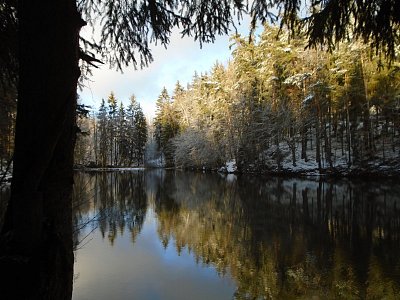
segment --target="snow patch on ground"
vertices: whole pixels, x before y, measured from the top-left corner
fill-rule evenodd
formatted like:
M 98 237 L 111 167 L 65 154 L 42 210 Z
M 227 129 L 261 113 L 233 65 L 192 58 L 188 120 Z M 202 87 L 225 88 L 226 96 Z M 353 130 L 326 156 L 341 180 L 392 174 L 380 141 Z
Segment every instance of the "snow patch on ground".
M 348 161 L 349 156 L 347 152 L 340 150 L 339 145 L 333 144 L 331 157 L 332 165 L 329 164 L 329 160 L 325 157 L 326 153 L 321 148 L 321 164 L 320 169 L 316 157 L 315 143 L 312 149 L 309 144 L 306 153 L 306 159 L 301 158 L 301 143 L 296 143 L 294 154 L 295 156 L 295 163 L 293 163 L 293 154 L 292 150 L 287 142 L 282 142 L 278 145 L 271 145 L 267 150 L 263 151 L 254 162 L 250 162 L 240 165 L 240 170 L 244 172 L 269 173 L 278 173 L 295 174 L 311 176 L 319 176 L 329 174 L 340 174 L 344 175 L 353 174 L 374 174 L 391 175 L 400 174 L 400 162 L 398 159 L 399 152 L 395 151 L 386 151 L 384 158 L 378 156 L 371 160 L 349 164 Z
M 234 159 L 232 160 L 231 160 L 227 162 L 226 163 L 226 168 L 228 173 L 235 173 L 233 172 L 237 171 L 236 160 Z
M 157 168 L 161 168 L 165 167 L 165 158 L 162 156 L 156 158 L 155 159 L 147 160 L 145 164 L 148 167 Z
M 218 171 L 222 173 L 226 173 L 231 174 L 237 172 L 237 168 L 236 161 L 237 160 L 233 159 L 228 161 L 225 163 L 225 166 L 221 167 Z

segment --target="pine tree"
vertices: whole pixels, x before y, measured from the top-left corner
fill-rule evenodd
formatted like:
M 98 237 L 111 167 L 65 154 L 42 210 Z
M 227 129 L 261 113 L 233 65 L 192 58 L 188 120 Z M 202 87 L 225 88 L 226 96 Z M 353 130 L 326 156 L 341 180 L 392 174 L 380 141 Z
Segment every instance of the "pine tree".
M 155 138 L 157 145 L 159 151 L 163 151 L 165 146 L 164 131 L 165 127 L 164 126 L 166 123 L 166 113 L 167 107 L 171 101 L 167 90 L 164 86 L 160 94 L 156 101 L 156 106 L 155 129 Z
M 113 92 L 111 92 L 107 100 L 108 106 L 108 133 L 109 135 L 107 140 L 109 145 L 109 161 L 110 165 L 116 165 L 117 163 L 117 150 L 116 152 L 117 144 L 117 100 Z
M 117 141 L 117 149 L 116 153 L 118 164 L 118 166 L 126 166 L 129 158 L 129 150 L 128 127 L 128 123 L 126 117 L 126 112 L 123 104 L 121 100 L 118 111 Z
M 139 105 L 134 94 L 130 98 L 130 103 L 127 110 L 126 115 L 127 121 L 127 125 L 128 153 L 128 166 L 132 166 L 135 160 L 135 155 L 136 155 L 135 151 L 137 146 L 136 143 L 137 142 L 135 137 L 137 135 L 135 123 L 135 117 L 138 106 Z
M 97 146 L 98 150 L 99 164 L 103 167 L 107 166 L 108 164 L 109 143 L 108 140 L 109 136 L 108 117 L 107 109 L 105 104 L 105 100 L 103 99 L 102 98 L 101 104 L 97 117 L 98 121 L 97 132 L 98 137 L 97 138 L 98 145 Z
M 147 139 L 147 124 L 146 119 L 140 105 L 137 105 L 137 109 L 136 109 L 134 121 L 135 129 L 135 153 L 136 153 L 135 157 L 136 159 L 137 165 L 140 165 L 144 163 L 145 147 L 146 147 Z

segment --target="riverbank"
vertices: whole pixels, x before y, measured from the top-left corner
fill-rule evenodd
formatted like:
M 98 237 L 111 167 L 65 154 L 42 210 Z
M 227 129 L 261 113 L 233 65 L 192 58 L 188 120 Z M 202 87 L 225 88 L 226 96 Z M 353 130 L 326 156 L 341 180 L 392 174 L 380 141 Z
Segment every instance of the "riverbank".
M 371 161 L 363 164 L 347 166 L 348 165 L 333 165 L 332 167 L 328 166 L 318 168 L 318 166 L 299 164 L 295 166 L 291 165 L 285 165 L 280 168 L 276 167 L 256 167 L 252 165 L 248 166 L 245 166 L 241 173 L 255 173 L 272 175 L 277 176 L 317 176 L 340 177 L 356 177 L 360 176 L 365 177 L 396 177 L 400 176 L 400 165 L 399 161 L 394 161 L 383 163 Z
M 292 162 L 286 161 L 282 162 L 281 166 L 272 163 L 270 164 L 240 164 L 237 166 L 234 160 L 228 162 L 223 166 L 219 168 L 196 167 L 180 168 L 181 169 L 216 172 L 230 174 L 253 174 L 286 177 L 316 177 L 320 176 L 329 177 L 370 177 L 374 178 L 379 177 L 400 177 L 400 159 L 391 159 L 383 162 L 378 160 L 373 160 L 359 164 L 350 165 L 344 164 L 334 164 L 332 167 L 324 165 L 320 169 L 315 161 L 298 161 L 294 166 Z
M 111 166 L 105 167 L 99 167 L 91 165 L 87 166 L 81 165 L 75 166 L 75 170 L 80 170 L 90 172 L 111 172 L 118 171 L 125 172 L 156 168 L 165 169 L 175 169 L 196 171 L 209 172 L 216 172 L 230 174 L 252 174 L 287 177 L 309 177 L 313 176 L 336 177 L 400 177 L 400 158 L 393 156 L 387 159 L 377 158 L 358 162 L 350 165 L 344 157 L 338 157 L 330 164 L 326 161 L 322 159 L 320 167 L 315 158 L 310 155 L 307 160 L 303 159 L 298 159 L 293 163 L 292 157 L 285 154 L 280 162 L 272 154 L 256 161 L 253 163 L 247 163 L 243 161 L 238 163 L 233 159 L 228 161 L 223 165 L 218 167 L 202 166 L 187 166 L 167 167 L 162 164 L 148 164 L 138 167 L 115 167 Z
M 142 167 L 88 167 L 81 166 L 77 167 L 74 167 L 74 170 L 77 171 L 96 172 L 111 172 L 118 171 L 122 172 L 127 171 L 132 171 L 143 170 L 146 168 Z
M 251 174 L 275 176 L 286 177 L 308 177 L 312 176 L 337 177 L 400 177 L 400 162 L 394 161 L 385 164 L 373 162 L 362 165 L 324 167 L 320 169 L 312 164 L 304 165 L 305 164 L 289 165 L 283 165 L 280 169 L 276 166 L 263 166 L 247 165 L 238 167 L 236 164 L 231 161 L 219 168 L 201 167 L 115 167 L 89 167 L 81 166 L 73 168 L 77 171 L 94 172 L 128 172 L 149 169 L 183 170 L 207 172 L 216 172 L 228 174 Z M 11 177 L 6 179 L 11 180 Z
M 293 153 L 287 145 L 282 144 L 279 149 L 272 147 L 260 154 L 257 159 L 251 161 L 246 158 L 242 158 L 237 165 L 235 160 L 228 161 L 219 171 L 228 173 L 252 173 L 276 176 L 317 176 L 340 177 L 400 177 L 400 153 L 393 151 L 388 152 L 384 155 L 378 156 L 371 156 L 370 158 L 362 160 L 357 160 L 349 157 L 348 152 L 334 151 L 329 159 L 323 156 L 318 159 L 314 151 L 306 151 L 304 158 L 298 149 Z M 232 172 L 228 169 L 236 170 Z M 232 163 L 236 164 L 232 167 Z

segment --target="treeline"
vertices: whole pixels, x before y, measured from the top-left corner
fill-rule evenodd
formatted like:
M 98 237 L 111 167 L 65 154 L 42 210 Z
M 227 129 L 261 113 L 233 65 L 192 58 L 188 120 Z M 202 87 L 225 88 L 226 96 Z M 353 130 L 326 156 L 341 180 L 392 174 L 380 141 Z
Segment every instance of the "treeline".
M 307 49 L 307 39 L 300 37 L 289 39 L 286 31 L 273 27 L 265 27 L 259 38 L 232 36 L 232 60 L 225 66 L 217 62 L 208 73 L 194 76 L 190 85 L 185 90 L 178 82 L 171 98 L 163 89 L 157 103 L 157 113 L 155 121 L 155 135 L 159 148 L 165 154 L 166 164 L 180 167 L 215 168 L 230 160 L 235 160 L 241 170 L 298 170 L 306 168 L 315 170 L 344 169 L 382 164 L 389 165 L 398 161 L 400 146 L 400 75 L 399 52 L 390 64 L 372 53 L 370 48 L 356 41 L 342 42 L 332 54 L 323 49 Z
M 118 105 L 118 102 L 112 91 L 107 100 L 102 99 L 99 110 L 92 115 L 87 112 L 80 115 L 78 119 L 78 124 L 80 131 L 75 150 L 75 164 L 97 167 L 121 167 L 142 166 L 144 162 L 145 148 L 147 140 L 147 123 L 142 109 L 134 96 L 131 96 L 129 105 L 126 109 L 121 101 Z

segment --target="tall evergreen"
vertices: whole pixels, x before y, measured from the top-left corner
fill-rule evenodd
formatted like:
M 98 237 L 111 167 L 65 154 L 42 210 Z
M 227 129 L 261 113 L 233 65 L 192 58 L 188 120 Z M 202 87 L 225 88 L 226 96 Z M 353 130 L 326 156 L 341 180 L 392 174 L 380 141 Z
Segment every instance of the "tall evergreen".
M 109 133 L 107 108 L 105 104 L 105 100 L 103 98 L 97 116 L 98 121 L 97 132 L 97 143 L 96 147 L 98 155 L 97 156 L 99 159 L 98 163 L 103 167 L 107 166 L 109 160 L 108 159 L 109 147 L 110 143 L 108 141 Z
M 178 113 L 173 104 L 172 100 L 164 86 L 156 102 L 157 109 L 156 113 L 155 124 L 155 139 L 157 143 L 158 149 L 165 157 L 166 163 L 168 165 L 173 165 L 174 148 L 173 143 L 170 141 L 179 133 Z
M 108 131 L 109 135 L 107 141 L 108 139 L 109 145 L 109 161 L 110 165 L 116 165 L 117 163 L 117 137 L 117 110 L 118 112 L 117 105 L 117 100 L 113 92 L 111 92 L 107 99 L 108 107 Z
M 130 103 L 127 109 L 126 116 L 127 120 L 128 144 L 128 164 L 129 166 L 134 164 L 135 162 L 135 157 L 136 155 L 135 150 L 137 146 L 135 136 L 137 135 L 136 130 L 135 121 L 135 117 L 138 105 L 135 94 L 130 97 Z
M 133 134 L 135 143 L 134 142 L 135 148 L 135 157 L 137 165 L 143 165 L 145 157 L 145 147 L 147 142 L 147 138 L 148 132 L 146 119 L 143 112 L 141 106 L 140 108 L 140 104 L 138 104 L 136 110 L 134 118 L 134 122 L 135 130 Z
M 129 158 L 129 140 L 128 121 L 126 117 L 126 112 L 124 106 L 122 102 L 121 101 L 118 110 L 118 123 L 116 129 L 117 127 L 117 147 L 116 152 L 117 160 L 117 166 L 122 166 L 126 165 Z

